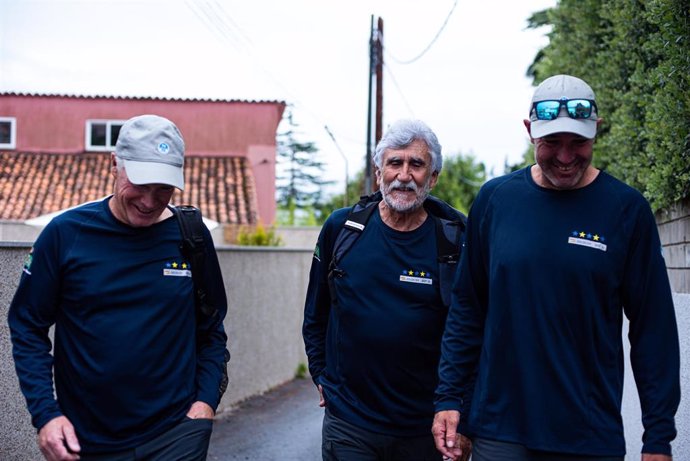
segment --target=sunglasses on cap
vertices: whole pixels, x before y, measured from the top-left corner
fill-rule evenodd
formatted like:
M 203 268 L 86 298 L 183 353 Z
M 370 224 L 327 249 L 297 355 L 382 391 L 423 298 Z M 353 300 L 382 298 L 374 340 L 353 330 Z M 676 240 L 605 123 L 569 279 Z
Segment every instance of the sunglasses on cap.
M 537 101 L 533 103 L 531 113 L 536 115 L 536 120 L 553 120 L 558 118 L 561 107 L 565 107 L 569 117 L 575 119 L 586 119 L 591 117 L 593 107 L 596 112 L 597 108 L 595 101 L 587 99 L 572 99 L 562 98 L 559 100 L 547 100 Z

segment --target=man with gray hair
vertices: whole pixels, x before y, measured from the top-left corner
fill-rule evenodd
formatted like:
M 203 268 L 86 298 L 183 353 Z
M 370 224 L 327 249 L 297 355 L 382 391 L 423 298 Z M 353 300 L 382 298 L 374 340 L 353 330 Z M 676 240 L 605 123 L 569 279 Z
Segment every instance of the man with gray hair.
M 461 213 L 428 194 L 437 182 L 442 166 L 441 147 L 434 133 L 420 120 L 402 120 L 393 124 L 377 145 L 374 160 L 379 193 L 363 198 L 355 207 L 337 210 L 328 218 L 321 231 L 314 254 L 305 306 L 303 333 L 311 376 L 319 392 L 320 406 L 325 407 L 322 443 L 323 459 L 331 461 L 392 460 L 399 461 L 441 460 L 429 431 L 433 416 L 433 395 L 436 384 L 441 339 L 450 298 L 450 287 L 459 256 L 465 218 Z
M 178 128 L 168 119 L 151 114 L 132 118 L 123 124 L 111 160 L 111 172 L 115 181 L 113 194 L 101 201 L 80 206 L 55 217 L 42 232 L 27 258 L 18 288 L 11 305 L 8 318 L 17 373 L 38 436 L 40 449 L 47 460 L 88 460 L 110 461 L 131 460 L 205 460 L 211 433 L 213 416 L 223 391 L 223 371 L 227 357 L 223 320 L 226 312 L 226 298 L 221 273 L 210 233 L 203 227 L 205 244 L 204 267 L 193 267 L 180 250 L 182 238 L 173 207 L 168 206 L 175 189 L 184 189 L 184 143 Z M 192 270 L 205 273 L 207 301 L 216 311 L 209 315 L 196 308 Z M 53 344 L 47 332 L 54 324 L 55 331 Z

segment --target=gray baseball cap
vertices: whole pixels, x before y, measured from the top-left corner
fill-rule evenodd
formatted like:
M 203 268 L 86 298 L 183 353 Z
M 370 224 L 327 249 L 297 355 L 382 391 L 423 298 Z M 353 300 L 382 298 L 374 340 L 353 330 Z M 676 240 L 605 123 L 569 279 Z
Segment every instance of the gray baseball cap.
M 584 81 L 576 77 L 568 75 L 555 75 L 543 81 L 535 90 L 530 108 L 530 118 L 531 122 L 530 133 L 532 138 L 539 138 L 561 132 L 570 132 L 591 139 L 596 136 L 597 126 L 597 119 L 596 106 L 593 107 L 590 117 L 586 118 L 571 118 L 564 107 L 560 107 L 558 117 L 551 120 L 538 120 L 534 104 L 540 101 L 551 100 L 560 101 L 584 99 L 590 101 L 595 101 L 595 94 L 591 87 Z
M 166 118 L 155 115 L 141 115 L 129 119 L 122 125 L 115 148 L 115 155 L 124 162 L 125 171 L 130 182 L 137 185 L 150 184 L 166 184 L 184 191 L 184 177 L 183 173 L 185 144 L 181 134 L 175 124 Z

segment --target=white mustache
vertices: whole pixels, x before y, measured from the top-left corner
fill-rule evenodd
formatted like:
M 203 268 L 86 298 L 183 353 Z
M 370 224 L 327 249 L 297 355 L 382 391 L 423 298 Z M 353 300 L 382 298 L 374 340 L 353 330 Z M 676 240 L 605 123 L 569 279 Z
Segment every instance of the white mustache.
M 388 185 L 387 189 L 388 193 L 394 189 L 407 189 L 416 192 L 418 191 L 418 187 L 416 183 L 412 180 L 407 182 L 403 182 L 397 179 L 396 179 Z

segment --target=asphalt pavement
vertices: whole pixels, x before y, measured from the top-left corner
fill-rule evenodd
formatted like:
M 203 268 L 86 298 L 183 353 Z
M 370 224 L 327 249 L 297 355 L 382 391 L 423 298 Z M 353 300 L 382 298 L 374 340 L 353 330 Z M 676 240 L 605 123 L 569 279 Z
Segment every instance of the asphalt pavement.
M 208 461 L 321 461 L 321 429 L 324 410 L 318 406 L 318 394 L 311 380 L 307 378 L 293 380 L 263 395 L 251 398 L 242 403 L 232 412 L 215 420 L 208 455 Z

